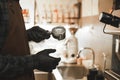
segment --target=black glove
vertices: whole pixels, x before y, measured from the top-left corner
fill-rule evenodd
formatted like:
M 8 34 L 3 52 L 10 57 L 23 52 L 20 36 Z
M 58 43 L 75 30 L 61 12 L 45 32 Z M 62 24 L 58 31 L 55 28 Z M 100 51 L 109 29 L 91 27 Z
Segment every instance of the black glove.
M 55 52 L 55 49 L 46 49 L 42 51 L 41 51 L 38 53 L 34 55 L 20 56 L 9 56 L 11 55 L 7 56 L 9 55 L 2 56 L 4 55 L 0 55 L 0 78 L 6 78 L 7 75 L 7 78 L 13 78 L 17 76 L 23 75 L 30 72 L 34 69 L 38 69 L 43 71 L 50 72 L 54 69 L 55 69 L 58 64 L 60 60 L 60 58 L 54 58 L 49 56 L 49 53 L 51 53 Z
M 35 26 L 27 30 L 28 40 L 31 41 L 39 42 L 45 39 L 49 39 L 51 34 L 48 30 L 43 29 L 38 26 Z
M 31 56 L 33 57 L 33 61 L 35 62 L 33 62 L 35 66 L 35 68 L 43 71 L 50 72 L 54 69 L 55 69 L 58 64 L 60 60 L 60 58 L 56 58 L 49 56 L 49 54 L 54 52 L 57 50 L 53 49 L 46 49 L 44 50 L 39 52 L 35 55 Z

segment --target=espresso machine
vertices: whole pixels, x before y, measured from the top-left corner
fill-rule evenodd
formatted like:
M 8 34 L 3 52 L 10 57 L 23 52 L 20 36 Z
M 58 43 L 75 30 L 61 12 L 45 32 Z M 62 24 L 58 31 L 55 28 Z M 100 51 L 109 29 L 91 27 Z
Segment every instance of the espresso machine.
M 104 71 L 104 75 L 107 79 L 108 80 L 120 80 L 120 0 L 113 0 L 113 5 L 112 9 L 110 13 L 102 12 L 99 17 L 100 22 L 105 23 L 105 25 L 103 29 L 103 31 L 104 33 L 112 35 L 113 39 L 112 37 L 113 40 L 112 41 L 112 54 L 111 65 L 111 69 L 105 69 Z M 107 25 L 107 27 L 109 26 L 114 27 L 113 30 L 111 28 L 111 32 L 106 32 L 105 30 Z

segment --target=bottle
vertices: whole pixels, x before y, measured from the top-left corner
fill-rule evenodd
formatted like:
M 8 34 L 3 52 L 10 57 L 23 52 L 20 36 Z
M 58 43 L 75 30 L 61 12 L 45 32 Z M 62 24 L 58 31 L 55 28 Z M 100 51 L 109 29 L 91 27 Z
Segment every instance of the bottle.
M 105 80 L 103 72 L 99 70 L 97 75 L 96 76 L 96 80 Z
M 87 76 L 87 80 L 96 80 L 96 75 L 98 74 L 98 70 L 96 68 L 93 68 L 89 69 L 89 72 Z
M 57 4 L 54 4 L 52 13 L 53 17 L 52 15 L 52 21 L 53 23 L 57 23 L 58 21 L 58 11 Z
M 89 74 L 87 76 L 87 80 L 105 80 L 104 75 L 102 71 L 97 69 L 98 68 L 93 68 L 89 69 Z

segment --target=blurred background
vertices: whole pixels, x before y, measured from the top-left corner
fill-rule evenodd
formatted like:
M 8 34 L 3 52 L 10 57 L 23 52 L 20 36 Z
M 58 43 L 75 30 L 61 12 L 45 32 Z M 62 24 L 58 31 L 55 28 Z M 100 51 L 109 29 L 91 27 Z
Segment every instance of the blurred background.
M 35 25 L 41 26 L 40 27 L 50 31 L 55 27 L 57 26 L 61 26 L 65 28 L 66 30 L 66 35 L 65 39 L 61 40 L 57 40 L 55 39 L 51 36 L 49 40 L 45 40 L 39 43 L 31 42 L 33 41 L 29 42 L 29 43 L 31 51 L 31 54 L 34 54 L 39 51 L 46 48 L 54 48 L 58 50 L 54 56 L 60 57 L 62 58 L 62 62 L 69 63 L 75 63 L 75 59 L 73 57 L 77 55 L 81 49 L 86 47 L 90 48 L 94 51 L 95 57 L 95 64 L 99 66 L 101 70 L 108 69 L 114 69 L 113 65 L 113 63 L 117 63 L 115 65 L 118 63 L 120 63 L 119 61 L 115 62 L 112 60 L 116 59 L 112 55 L 116 53 L 115 51 L 117 50 L 118 54 L 120 52 L 119 48 L 119 35 L 120 29 L 118 28 L 114 28 L 113 26 L 107 25 L 106 28 L 106 33 L 103 32 L 103 27 L 104 29 L 105 24 L 100 22 L 99 19 L 100 14 L 101 12 L 105 12 L 109 13 L 113 8 L 113 1 L 118 1 L 116 0 L 20 0 L 23 15 L 26 27 L 27 30 Z M 86 51 L 87 50 L 80 52 L 83 53 L 82 58 L 84 66 L 90 67 L 89 66 L 91 65 L 86 65 L 85 60 L 90 59 L 92 56 L 89 51 L 90 50 Z M 118 16 L 120 16 L 120 10 L 118 10 L 120 9 L 116 10 L 111 14 Z M 117 68 L 118 70 L 120 67 L 119 65 Z

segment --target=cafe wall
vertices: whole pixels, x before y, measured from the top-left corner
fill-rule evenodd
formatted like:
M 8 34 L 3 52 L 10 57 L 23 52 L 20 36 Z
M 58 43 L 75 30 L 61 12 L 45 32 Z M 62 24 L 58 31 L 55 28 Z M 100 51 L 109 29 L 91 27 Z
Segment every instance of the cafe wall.
M 111 60 L 112 48 L 112 35 L 103 33 L 103 28 L 105 24 L 99 22 L 99 16 L 101 12 L 109 12 L 112 7 L 112 1 L 114 0 L 99 0 L 98 3 L 98 14 L 89 16 L 85 16 L 80 19 L 80 25 L 81 27 L 77 33 L 76 36 L 78 36 L 79 46 L 79 48 L 87 46 L 93 48 L 95 52 L 96 59 L 95 59 L 96 64 L 100 64 L 102 67 L 103 69 L 104 65 L 103 67 L 104 62 L 104 58 L 103 54 L 105 53 L 105 54 L 107 58 L 106 68 L 110 68 L 111 64 Z M 87 8 L 83 8 L 81 9 L 85 9 Z M 94 10 L 96 8 L 92 9 Z M 85 0 L 81 0 L 83 1 Z M 94 4 L 92 5 L 94 6 Z
M 22 10 L 23 15 L 26 28 L 27 29 L 32 28 L 30 27 L 34 26 L 34 0 L 20 0 L 20 3 Z

